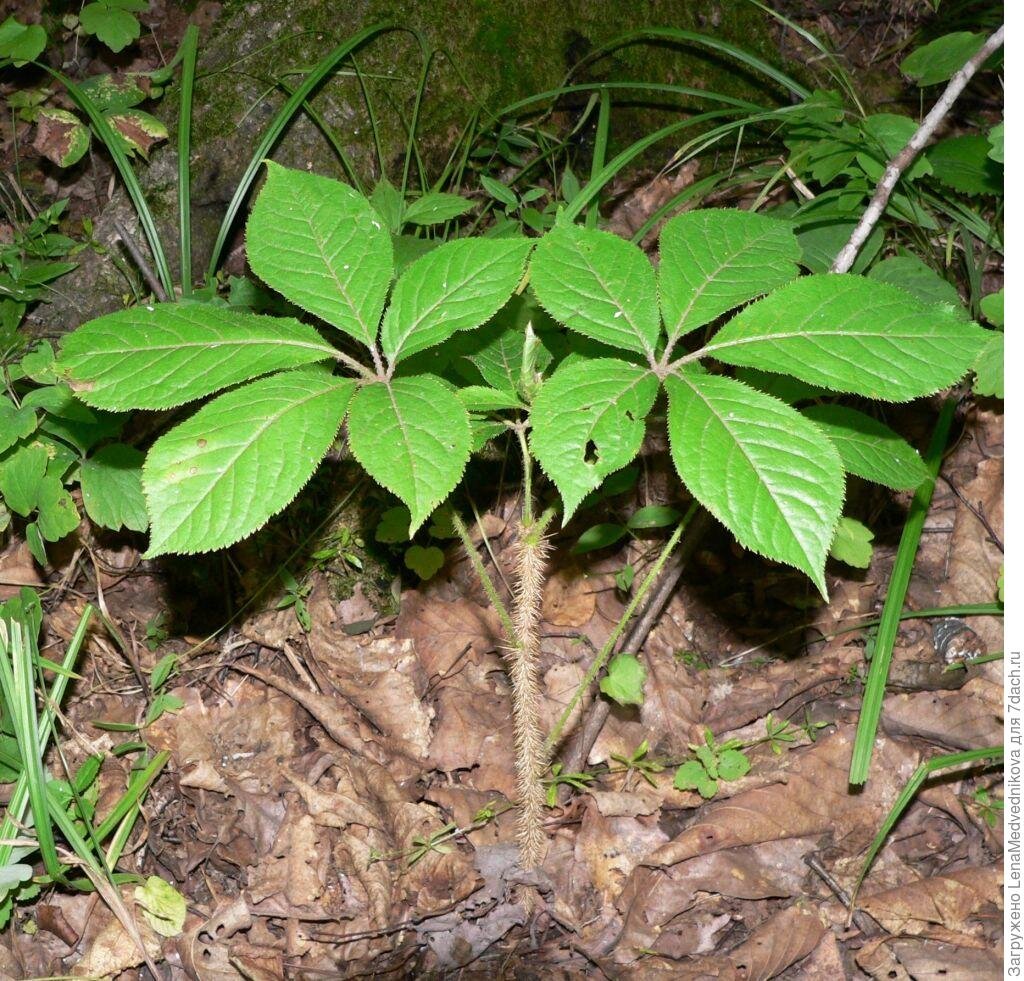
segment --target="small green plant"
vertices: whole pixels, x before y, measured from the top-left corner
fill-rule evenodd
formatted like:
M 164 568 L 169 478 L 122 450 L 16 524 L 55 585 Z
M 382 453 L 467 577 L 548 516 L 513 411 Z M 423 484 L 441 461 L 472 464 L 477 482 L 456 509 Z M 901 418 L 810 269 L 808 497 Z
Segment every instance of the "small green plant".
M 57 712 L 71 681 L 77 677 L 73 672 L 93 611 L 86 606 L 60 664 L 41 657 L 37 643 L 43 614 L 37 597 L 29 590 L 22 590 L 19 596 L 0 606 L 0 781 L 8 785 L 5 794 L 7 801 L 0 832 L 0 923 L 7 924 L 15 901 L 27 901 L 53 883 L 93 891 L 96 881 L 114 884 L 143 881 L 138 875 L 116 871 L 148 790 L 170 756 L 165 752 L 150 757 L 143 744 L 127 744 L 113 749 L 113 754 L 141 753 L 132 767 L 126 789 L 101 821 L 95 813 L 102 756 L 91 755 L 73 772 L 68 768 L 56 729 Z M 74 867 L 62 860 L 57 848 L 59 842 L 74 854 L 77 864 L 88 869 L 88 878 L 69 878 Z M 62 777 L 50 772 L 46 762 L 52 751 L 64 770 Z M 37 876 L 30 861 L 38 853 L 46 873 Z M 46 685 L 43 671 L 51 673 L 53 681 Z
M 983 787 L 975 788 L 969 802 L 977 811 L 979 816 L 989 828 L 994 829 L 1002 819 L 1002 813 L 1004 809 L 1004 801 L 1000 798 L 994 797 L 989 790 Z
M 276 605 L 276 609 L 293 609 L 297 621 L 304 631 L 308 633 L 313 627 L 306 600 L 312 589 L 312 583 L 300 585 L 291 572 L 283 568 L 278 575 L 285 589 L 285 594 Z
M 710 729 L 706 729 L 703 744 L 688 744 L 696 757 L 681 764 L 676 771 L 673 784 L 678 790 L 697 790 L 704 799 L 711 799 L 718 793 L 718 780 L 732 781 L 738 780 L 750 770 L 750 762 L 744 751 L 745 747 L 741 740 L 731 739 L 721 744 L 717 743 Z

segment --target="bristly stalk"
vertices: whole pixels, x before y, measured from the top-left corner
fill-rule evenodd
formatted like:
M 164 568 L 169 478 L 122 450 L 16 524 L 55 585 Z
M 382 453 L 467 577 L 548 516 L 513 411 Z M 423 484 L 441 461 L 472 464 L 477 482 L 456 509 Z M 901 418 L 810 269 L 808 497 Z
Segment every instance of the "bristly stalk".
M 550 541 L 544 534 L 546 522 L 539 521 L 528 525 L 521 523 L 515 553 L 516 584 L 514 590 L 512 616 L 515 634 L 505 652 L 512 689 L 512 712 L 520 809 L 518 831 L 521 864 L 524 869 L 538 866 L 544 856 L 546 842 L 543 830 L 543 814 L 545 803 L 543 777 L 547 765 L 540 711 L 540 688 L 539 677 L 541 605 Z

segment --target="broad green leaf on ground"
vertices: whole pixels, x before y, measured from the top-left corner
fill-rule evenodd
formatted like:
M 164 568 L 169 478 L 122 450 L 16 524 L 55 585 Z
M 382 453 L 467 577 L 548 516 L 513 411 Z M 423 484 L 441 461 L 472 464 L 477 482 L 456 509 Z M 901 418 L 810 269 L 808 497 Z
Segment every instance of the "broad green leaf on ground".
M 824 435 L 791 407 L 730 378 L 689 371 L 665 379 L 669 398 L 668 429 L 672 457 L 678 472 L 691 493 L 729 529 L 743 547 L 804 571 L 825 596 L 824 565 L 841 510 L 844 494 L 844 479 L 840 456 Z
M 114 52 L 119 52 L 141 36 L 141 23 L 132 15 L 131 11 L 145 10 L 148 5 L 139 4 L 117 0 L 108 3 L 100 0 L 83 5 L 79 14 L 79 22 L 84 31 L 95 36 Z
M 800 246 L 789 223 L 755 213 L 722 209 L 705 209 L 682 214 L 666 223 L 660 235 L 660 264 L 658 272 L 658 286 L 662 313 L 670 343 L 683 334 L 709 323 L 722 314 L 795 278 L 799 274 Z
M 956 32 L 939 37 L 915 50 L 900 63 L 900 70 L 922 87 L 946 81 L 980 50 L 986 39 L 985 34 L 964 32 Z
M 1000 331 L 990 331 L 987 341 L 973 366 L 975 380 L 972 387 L 974 392 L 979 395 L 1004 398 L 1004 363 L 1005 353 L 1004 334 Z
M 459 331 L 479 327 L 499 311 L 522 279 L 526 258 L 532 246 L 529 240 L 519 238 L 496 240 L 472 238 L 446 243 L 414 262 L 401 277 L 396 285 L 381 331 L 382 350 L 392 364 L 437 344 Z
M 393 270 L 392 238 L 375 208 L 353 188 L 330 179 L 268 162 L 267 184 L 260 193 L 247 224 L 246 246 L 248 262 L 257 276 L 296 305 L 333 325 L 370 348 L 374 345 Z
M 352 400 L 348 422 L 349 442 L 354 456 L 371 477 L 398 497 L 409 508 L 411 519 L 409 535 L 414 535 L 438 505 L 450 494 L 461 478 L 470 454 L 470 425 L 467 411 L 454 393 L 436 377 L 418 376 L 393 379 L 390 383 L 364 385 Z
M 961 319 L 970 319 L 955 286 L 916 256 L 902 255 L 889 258 L 875 264 L 867 274 L 870 279 L 903 288 L 923 303 L 930 304 L 946 304 L 952 307 Z
M 862 523 L 850 517 L 844 516 L 839 520 L 830 550 L 832 557 L 852 567 L 865 569 L 870 566 L 873 552 L 873 533 Z
M 402 221 L 417 225 L 430 225 L 450 220 L 464 214 L 472 208 L 472 202 L 459 195 L 443 192 L 430 192 L 406 205 Z
M 38 24 L 26 25 L 16 20 L 14 16 L 9 16 L 0 26 L 0 58 L 11 58 L 17 67 L 38 57 L 46 47 L 47 37 L 45 29 Z
M 226 387 L 272 372 L 333 358 L 335 351 L 313 328 L 290 318 L 272 318 L 204 304 L 165 303 L 152 306 L 141 306 L 96 318 L 65 337 L 57 370 L 68 377 L 75 394 L 86 403 L 104 409 L 166 409 L 194 400 Z
M 36 413 L 29 407 L 16 407 L 5 395 L 0 395 L 0 454 L 5 451 L 20 439 L 29 435 L 35 430 L 37 423 Z
M 1004 164 L 1004 123 L 1000 122 L 989 131 L 988 140 L 990 147 L 988 153 L 989 157 L 1000 164 Z
M 580 536 L 572 550 L 572 554 L 583 554 L 610 546 L 628 534 L 627 528 L 622 524 L 614 523 L 600 523 L 585 530 Z
M 819 220 L 811 221 L 801 225 L 796 234 L 802 250 L 802 264 L 813 273 L 827 273 L 839 252 L 849 239 L 857 224 L 856 218 L 824 217 Z M 872 231 L 852 267 L 854 273 L 863 272 L 880 251 L 885 239 L 884 228 L 878 224 Z
M 628 528 L 635 531 L 665 527 L 676 523 L 681 516 L 679 511 L 669 506 L 649 505 L 639 509 L 631 515 L 627 522 Z
M 858 160 L 872 181 L 877 181 L 882 175 L 882 167 L 902 151 L 918 128 L 918 122 L 911 117 L 892 113 L 880 113 L 866 117 L 860 125 L 868 138 L 863 142 L 867 149 L 858 153 Z M 901 175 L 901 180 L 913 180 L 931 173 L 931 168 L 927 157 L 918 157 Z
M 573 330 L 606 344 L 642 354 L 653 355 L 660 331 L 655 274 L 649 260 L 638 247 L 610 233 L 576 226 L 558 226 L 542 238 L 531 261 L 530 274 L 532 287 L 541 304 L 554 318 Z
M 409 534 L 410 516 L 409 509 L 403 505 L 386 509 L 381 516 L 375 532 L 375 540 L 387 544 L 394 544 L 407 541 L 411 538 Z
M 158 440 L 149 451 L 143 470 L 143 484 L 151 525 L 149 557 L 172 552 L 191 553 L 224 548 L 256 530 L 291 501 L 311 475 L 334 441 L 357 383 L 352 380 L 333 376 L 323 367 L 311 366 L 277 374 L 224 393 Z
M 976 324 L 959 320 L 953 311 L 921 303 L 901 289 L 846 273 L 802 277 L 744 309 L 714 336 L 705 353 L 727 363 L 786 374 L 829 389 L 890 401 L 904 401 L 930 394 L 959 380 L 974 362 L 986 338 L 983 330 Z
M 136 886 L 134 893 L 136 901 L 142 908 L 144 916 L 155 932 L 165 937 L 174 937 L 182 932 L 187 914 L 187 904 L 183 895 L 173 886 L 157 876 L 150 876 L 142 886 Z
M 645 431 L 645 420 L 657 396 L 658 380 L 648 369 L 614 359 L 599 359 L 568 365 L 558 370 L 541 387 L 531 413 L 532 430 L 530 441 L 532 452 L 559 491 L 564 505 L 563 523 L 567 523 L 585 496 L 600 486 L 605 477 L 629 464 L 639 451 Z
M 1003 195 L 1003 166 L 988 155 L 992 145 L 985 136 L 968 134 L 945 139 L 928 148 L 927 157 L 933 167 L 935 178 L 954 190 L 969 195 Z
M 80 475 L 83 502 L 87 514 L 93 522 L 109 529 L 118 530 L 123 527 L 140 532 L 146 531 L 148 524 L 141 479 L 144 454 L 132 447 L 122 444 L 111 444 L 100 449 L 82 463 Z
M 427 546 L 413 545 L 405 551 L 404 560 L 405 566 L 416 573 L 421 580 L 429 580 L 440 570 L 444 563 L 444 552 L 436 546 Z
M 39 485 L 37 504 L 37 525 L 42 536 L 46 541 L 57 542 L 77 528 L 80 522 L 80 517 L 73 499 L 58 477 L 47 474 Z
M 646 670 L 634 654 L 622 653 L 612 658 L 608 665 L 606 674 L 600 681 L 600 691 L 621 706 L 643 705 L 644 695 L 643 688 L 646 677 Z
M 1004 327 L 1004 291 L 1001 287 L 998 291 L 988 294 L 981 299 L 980 304 L 981 312 L 985 319 L 994 326 L 1001 329 Z
M 846 471 L 867 480 L 898 490 L 915 489 L 928 475 L 924 464 L 916 450 L 886 425 L 863 413 L 844 406 L 825 404 L 808 407 L 801 412 L 821 429 L 837 449 Z
M 0 495 L 9 509 L 25 517 L 29 515 L 36 506 L 41 485 L 50 458 L 46 446 L 39 442 L 33 442 L 26 445 L 21 445 L 10 451 L 0 461 Z

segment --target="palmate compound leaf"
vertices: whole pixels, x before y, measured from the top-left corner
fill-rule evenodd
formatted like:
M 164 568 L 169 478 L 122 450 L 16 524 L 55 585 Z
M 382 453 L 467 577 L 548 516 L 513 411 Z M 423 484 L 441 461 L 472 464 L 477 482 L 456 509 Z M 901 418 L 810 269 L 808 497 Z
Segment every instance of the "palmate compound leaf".
M 703 209 L 682 214 L 667 222 L 660 235 L 660 260 L 658 286 L 662 313 L 670 342 L 681 336 L 710 322 L 720 315 L 797 277 L 802 250 L 791 225 L 787 222 L 751 212 L 721 209 Z
M 92 320 L 65 337 L 56 370 L 67 377 L 78 398 L 90 405 L 110 410 L 170 408 L 267 373 L 322 361 L 334 357 L 335 350 L 311 327 L 290 318 L 272 318 L 204 304 L 168 303 L 131 308 Z
M 605 358 L 571 363 L 556 371 L 542 386 L 531 411 L 532 429 L 530 443 L 533 454 L 557 487 L 564 504 L 563 523 L 567 523 L 585 496 L 601 485 L 605 477 L 630 463 L 639 451 L 645 431 L 645 420 L 652 407 L 658 391 L 658 378 L 648 369 L 615 359 Z
M 151 523 L 149 557 L 172 552 L 192 553 L 223 548 L 250 534 L 287 505 L 308 480 L 336 437 L 356 385 L 355 380 L 332 376 L 326 367 L 310 366 L 271 375 L 223 394 L 159 439 L 150 450 L 143 469 L 143 486 Z
M 953 310 L 922 303 L 901 289 L 852 274 L 827 274 L 804 277 L 784 286 L 739 313 L 716 334 L 703 353 L 726 363 L 790 375 L 830 390 L 858 394 L 869 398 L 899 402 L 930 394 L 959 380 L 972 365 L 987 336 L 977 324 L 961 321 Z
M 297 306 L 330 323 L 368 347 L 373 347 L 393 271 L 393 246 L 387 227 L 372 205 L 353 188 L 330 179 L 268 162 L 267 182 L 256 201 L 247 225 L 246 244 L 248 262 L 258 277 Z
M 839 455 L 827 438 L 793 408 L 734 379 L 686 370 L 665 380 L 669 400 L 668 427 L 672 458 L 679 474 L 692 494 L 731 531 L 742 546 L 804 571 L 825 596 L 824 566 L 842 507 L 845 480 Z
M 366 385 L 357 392 L 350 406 L 348 428 L 350 447 L 356 459 L 372 478 L 396 495 L 408 507 L 411 516 L 410 537 L 420 528 L 434 510 L 451 492 L 461 478 L 470 454 L 471 433 L 468 412 L 451 389 L 434 376 L 422 375 Z
M 532 246 L 531 240 L 517 238 L 501 239 L 469 238 L 446 243 L 423 256 L 410 265 L 397 282 L 381 330 L 381 348 L 391 364 L 438 344 L 459 331 L 478 328 L 499 311 L 522 280 L 526 259 Z
M 929 474 L 917 451 L 890 428 L 872 417 L 844 406 L 824 404 L 811 406 L 802 410 L 802 414 L 816 424 L 836 448 L 846 471 L 864 479 L 897 490 L 915 489 Z
M 556 319 L 572 330 L 611 346 L 652 356 L 660 333 L 660 323 L 654 270 L 644 253 L 636 246 L 610 233 L 572 225 L 561 225 L 542 238 L 535 251 L 530 267 L 531 285 L 542 306 Z

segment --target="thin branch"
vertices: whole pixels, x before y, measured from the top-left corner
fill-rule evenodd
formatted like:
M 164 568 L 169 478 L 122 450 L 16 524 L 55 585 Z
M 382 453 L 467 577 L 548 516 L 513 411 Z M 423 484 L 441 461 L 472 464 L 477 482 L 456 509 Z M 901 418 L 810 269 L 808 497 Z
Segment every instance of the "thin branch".
M 135 240 L 120 221 L 114 221 L 113 224 L 118 236 L 144 279 L 147 285 L 159 302 L 168 302 L 168 294 L 153 271 Z
M 847 243 L 837 256 L 831 268 L 833 273 L 845 273 L 850 270 L 860 250 L 884 213 L 892 193 L 902 174 L 925 146 L 970 80 L 986 60 L 1003 45 L 1005 28 L 1001 26 L 952 77 L 945 90 L 906 145 L 887 166 L 870 202 Z

